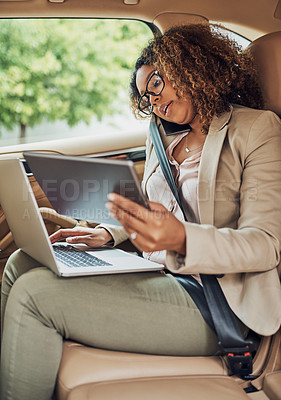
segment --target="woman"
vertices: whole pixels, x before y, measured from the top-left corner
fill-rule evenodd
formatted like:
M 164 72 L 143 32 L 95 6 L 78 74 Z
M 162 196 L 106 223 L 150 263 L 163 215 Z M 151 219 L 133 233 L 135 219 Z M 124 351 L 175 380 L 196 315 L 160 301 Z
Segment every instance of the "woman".
M 183 125 L 189 124 L 192 131 L 163 139 L 189 222 L 186 222 L 162 175 L 150 138 L 147 142 L 147 158 L 142 186 L 151 200 L 151 212 L 115 194 L 109 195 L 108 207 L 112 215 L 120 221 L 124 228 L 101 226 L 95 229 L 60 230 L 50 237 L 52 242 L 64 238 L 71 243 L 85 243 L 94 247 L 113 241 L 115 245 L 129 237 L 148 258 L 164 261 L 169 272 L 192 276 L 200 282 L 199 273 L 221 274 L 219 282 L 244 332 L 249 328 L 262 335 L 271 335 L 279 329 L 281 319 L 280 304 L 280 286 L 276 267 L 279 261 L 281 232 L 280 228 L 281 212 L 280 195 L 281 169 L 281 126 L 279 118 L 271 112 L 258 110 L 262 107 L 261 93 L 256 82 L 254 66 L 249 56 L 241 53 L 234 43 L 207 26 L 191 25 L 172 29 L 149 44 L 138 60 L 131 84 L 132 108 L 136 114 L 153 114 L 165 120 Z M 87 277 L 66 279 L 58 277 L 19 250 L 12 255 L 6 267 L 2 287 L 2 318 L 5 313 L 2 347 L 2 399 L 51 399 L 61 356 L 63 338 L 69 338 L 91 346 L 118 350 L 160 354 L 187 355 L 208 355 L 218 352 L 217 338 L 204 319 L 189 294 L 172 274 L 150 273 Z

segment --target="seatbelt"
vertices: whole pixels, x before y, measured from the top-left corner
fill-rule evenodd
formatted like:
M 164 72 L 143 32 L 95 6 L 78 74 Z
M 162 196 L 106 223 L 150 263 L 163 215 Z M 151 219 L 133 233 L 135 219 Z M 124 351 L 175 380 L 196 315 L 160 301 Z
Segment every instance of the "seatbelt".
M 183 211 L 183 209 L 177 188 L 175 182 L 170 165 L 168 161 L 162 140 L 160 135 L 158 129 L 155 119 L 150 121 L 150 134 L 154 147 L 155 152 L 164 176 L 178 204 Z M 184 217 L 186 215 L 183 213 Z
M 204 274 L 200 274 L 204 293 L 213 321 L 214 326 L 219 340 L 219 346 L 227 357 L 229 363 L 229 367 L 232 373 L 240 375 L 243 379 L 251 379 L 250 375 L 252 372 L 252 356 L 251 352 L 255 349 L 252 341 L 244 339 L 239 328 L 236 317 L 230 307 L 219 284 L 216 276 Z M 150 134 L 159 163 L 163 174 L 176 200 L 184 215 L 183 209 L 171 169 L 156 121 L 154 116 L 150 123 Z

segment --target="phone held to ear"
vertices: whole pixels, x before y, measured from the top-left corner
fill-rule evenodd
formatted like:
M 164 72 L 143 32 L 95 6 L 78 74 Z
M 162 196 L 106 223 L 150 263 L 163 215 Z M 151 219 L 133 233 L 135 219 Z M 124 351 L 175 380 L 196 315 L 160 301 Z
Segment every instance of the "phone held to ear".
M 189 133 L 192 129 L 189 124 L 186 124 L 182 125 L 170 122 L 158 117 L 164 133 L 165 133 L 166 136 L 169 136 L 183 133 L 188 131 Z

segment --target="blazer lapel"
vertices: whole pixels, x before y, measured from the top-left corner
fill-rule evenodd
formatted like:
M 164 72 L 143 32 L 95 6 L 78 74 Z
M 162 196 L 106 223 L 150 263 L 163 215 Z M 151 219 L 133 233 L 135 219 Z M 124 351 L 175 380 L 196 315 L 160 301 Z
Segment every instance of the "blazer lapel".
M 202 153 L 199 170 L 198 185 L 198 204 L 200 219 L 201 223 L 208 224 L 214 224 L 214 207 L 215 185 L 217 169 L 220 155 L 228 127 L 228 123 L 231 117 L 233 108 L 231 107 L 230 111 L 218 117 L 214 117 L 211 123 L 209 130 Z M 145 193 L 146 191 L 146 183 L 159 164 L 157 157 L 150 138 L 148 138 L 147 153 L 147 161 L 142 183 L 142 187 Z M 165 148 L 174 140 L 174 136 L 166 137 L 160 128 L 161 137 Z
M 228 123 L 231 117 L 233 107 L 230 111 L 218 117 L 214 117 L 211 123 L 209 130 L 202 153 L 199 170 L 198 185 L 198 205 L 201 224 L 214 224 L 214 203 L 216 179 L 217 170 L 221 151 L 228 128 Z

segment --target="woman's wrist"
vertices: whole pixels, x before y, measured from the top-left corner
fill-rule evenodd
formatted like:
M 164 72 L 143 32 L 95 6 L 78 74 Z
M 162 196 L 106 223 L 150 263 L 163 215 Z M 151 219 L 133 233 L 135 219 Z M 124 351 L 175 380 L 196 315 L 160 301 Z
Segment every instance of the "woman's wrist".
M 104 232 L 102 232 L 104 239 L 104 243 L 106 244 L 110 242 L 114 242 L 114 240 L 112 236 L 109 232 L 109 231 L 104 228 L 105 227 L 99 227 L 101 228 L 96 228 L 101 230 Z

